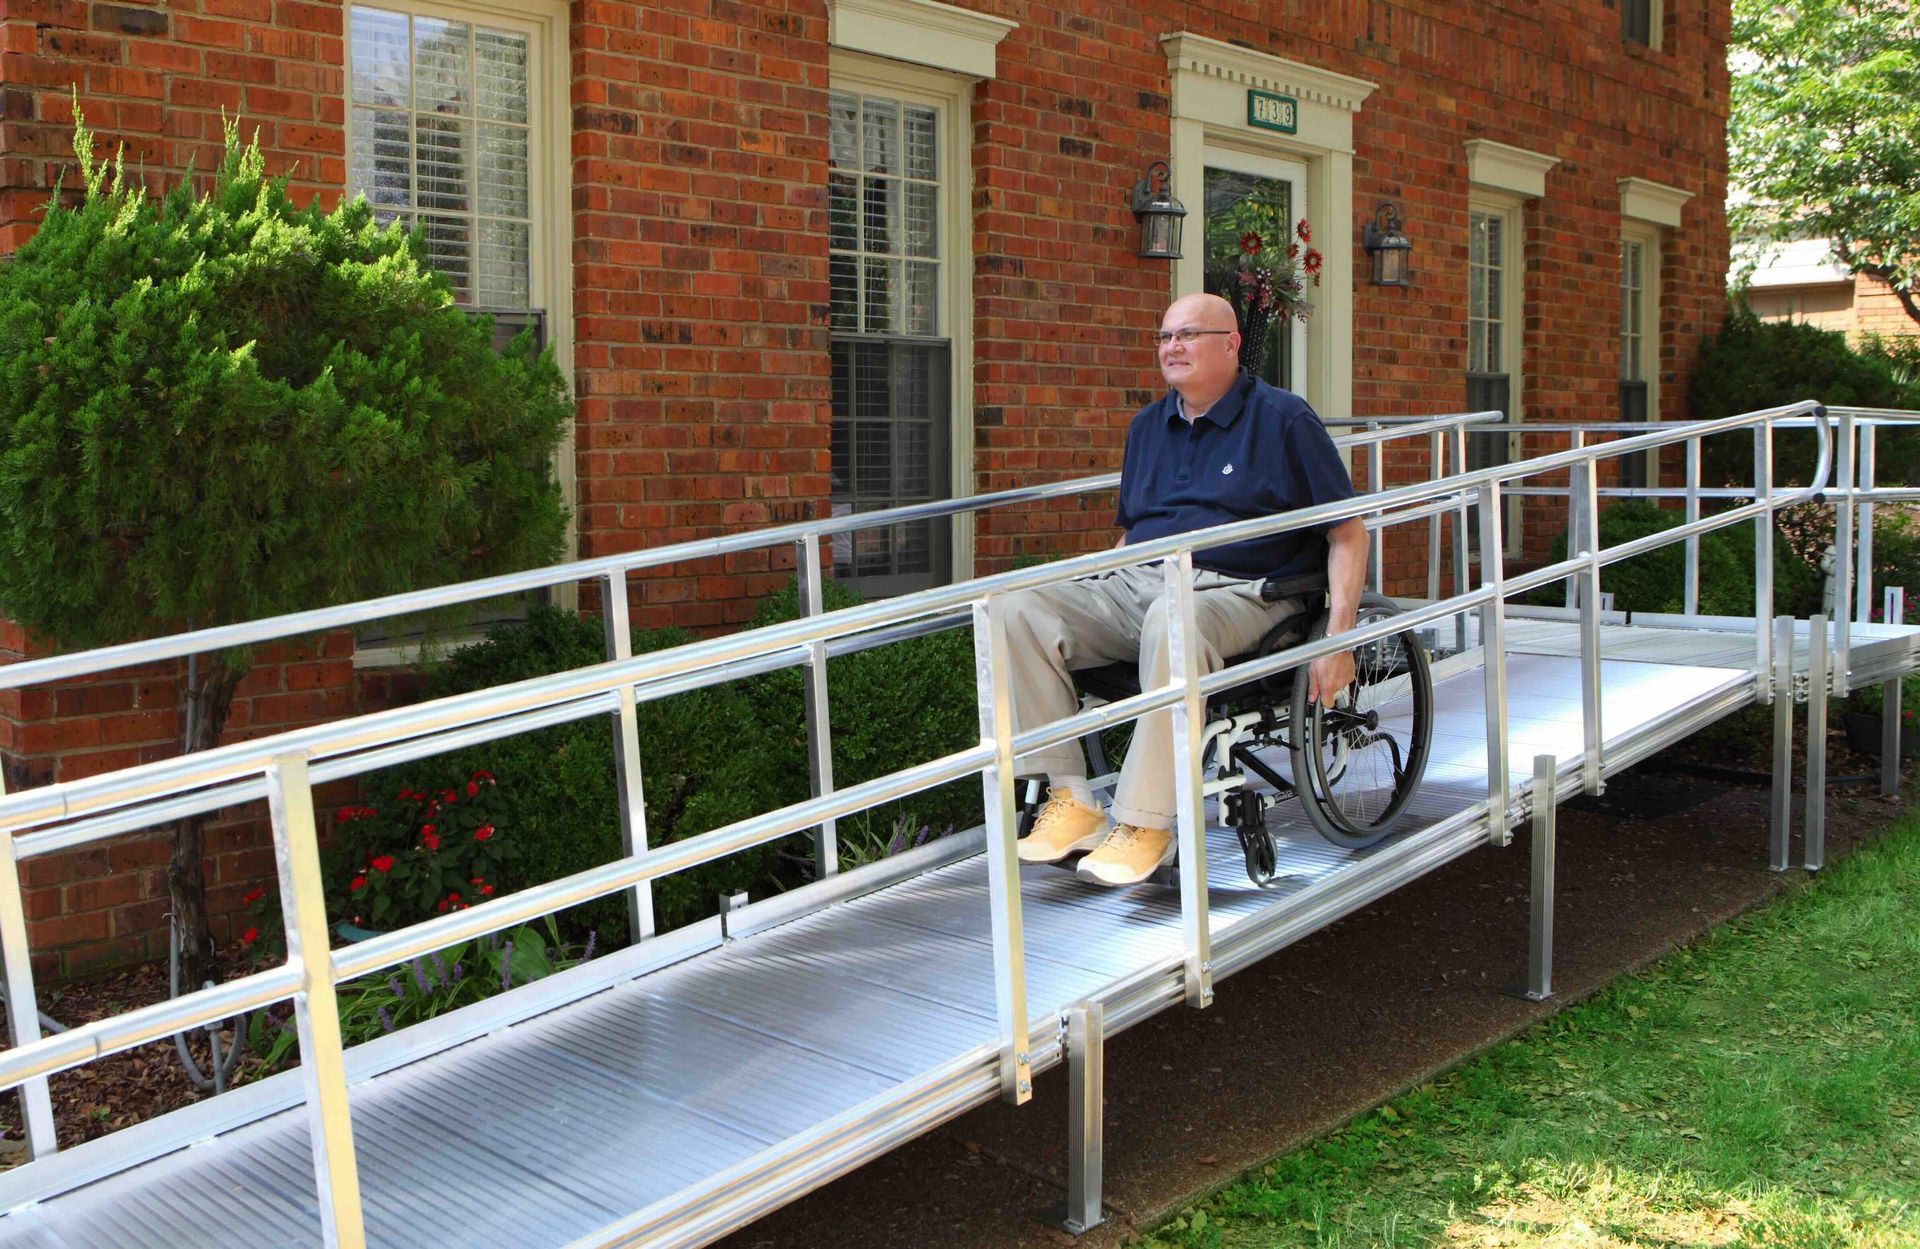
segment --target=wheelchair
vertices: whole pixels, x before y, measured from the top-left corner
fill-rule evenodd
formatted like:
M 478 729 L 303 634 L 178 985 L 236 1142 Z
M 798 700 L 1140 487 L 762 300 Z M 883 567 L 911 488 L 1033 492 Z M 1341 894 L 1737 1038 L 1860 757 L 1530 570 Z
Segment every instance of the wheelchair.
M 1392 833 L 1418 791 L 1429 754 L 1433 720 L 1433 688 L 1428 650 L 1417 632 L 1407 629 L 1361 645 L 1355 650 L 1356 680 L 1329 706 L 1309 702 L 1305 668 L 1255 678 L 1209 697 L 1202 739 L 1204 794 L 1218 797 L 1225 821 L 1237 832 L 1250 880 L 1264 889 L 1279 879 L 1275 842 L 1265 823 L 1271 805 L 1293 798 L 1316 831 L 1334 845 L 1353 851 L 1368 848 Z M 1325 636 L 1328 623 L 1326 576 L 1319 573 L 1263 581 L 1260 594 L 1268 603 L 1301 596 L 1307 608 L 1271 629 L 1252 652 L 1227 659 L 1228 669 Z M 1123 662 L 1073 673 L 1084 703 L 1113 701 L 1139 693 L 1137 663 Z M 1374 623 L 1398 614 L 1398 606 L 1383 596 L 1367 592 L 1359 601 L 1357 625 Z M 1019 828 L 1024 836 L 1040 801 L 1040 784 L 1028 783 Z M 1108 771 L 1097 735 L 1086 739 L 1096 775 Z M 1258 751 L 1283 748 L 1288 767 L 1283 773 Z M 1249 787 L 1251 776 L 1266 782 L 1271 795 Z

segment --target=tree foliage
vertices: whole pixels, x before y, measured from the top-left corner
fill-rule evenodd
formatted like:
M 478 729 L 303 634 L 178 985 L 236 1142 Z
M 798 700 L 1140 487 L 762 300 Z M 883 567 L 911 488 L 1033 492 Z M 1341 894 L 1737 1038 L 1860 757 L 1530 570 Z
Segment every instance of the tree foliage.
M 1781 241 L 1798 238 L 1830 238 L 1835 255 L 1851 272 L 1868 274 L 1889 283 L 1909 317 L 1920 323 L 1915 284 L 1920 275 L 1920 8 L 1905 0 L 1734 0 L 1730 126 L 1733 225 L 1738 235 Z
M 455 307 L 447 283 L 424 266 L 403 230 L 378 226 L 363 199 L 328 212 L 292 204 L 283 181 L 264 177 L 262 155 L 232 128 L 210 195 L 183 184 L 157 200 L 128 182 L 120 162 L 96 162 L 84 127 L 75 134 L 84 193 L 71 209 L 51 204 L 41 228 L 0 271 L 0 612 L 63 646 L 123 642 L 162 621 L 214 626 L 542 562 L 558 554 L 565 519 L 548 463 L 570 413 L 564 383 L 551 357 L 534 355 L 530 338 L 497 355 L 488 324 Z
M 447 282 L 423 265 L 417 241 L 396 227 L 381 228 L 361 198 L 330 211 L 293 205 L 283 179 L 267 179 L 260 150 L 229 123 L 222 161 L 206 194 L 185 182 L 157 199 L 126 179 L 123 161 L 99 162 L 76 106 L 75 147 L 82 189 L 74 205 L 51 202 L 39 232 L 0 267 L 0 610 L 44 640 L 81 647 L 126 641 L 158 626 L 212 626 L 374 596 L 550 560 L 559 554 L 566 519 L 549 463 L 571 412 L 562 374 L 526 335 L 496 354 L 489 322 L 455 306 Z M 212 970 L 198 816 L 176 825 L 169 881 L 190 985 Z M 188 751 L 217 744 L 247 657 L 230 651 L 214 658 L 193 690 Z

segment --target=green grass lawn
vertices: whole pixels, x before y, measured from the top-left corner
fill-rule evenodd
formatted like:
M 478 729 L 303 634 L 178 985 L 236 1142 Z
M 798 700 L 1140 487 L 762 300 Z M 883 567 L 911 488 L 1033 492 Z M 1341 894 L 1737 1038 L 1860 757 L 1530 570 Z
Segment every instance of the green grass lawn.
M 1157 1229 L 1150 1246 L 1332 1246 L 1920 1246 L 1920 820 L 1910 819 L 1802 889 L 1723 928 L 1706 940 L 1289 1156 Z

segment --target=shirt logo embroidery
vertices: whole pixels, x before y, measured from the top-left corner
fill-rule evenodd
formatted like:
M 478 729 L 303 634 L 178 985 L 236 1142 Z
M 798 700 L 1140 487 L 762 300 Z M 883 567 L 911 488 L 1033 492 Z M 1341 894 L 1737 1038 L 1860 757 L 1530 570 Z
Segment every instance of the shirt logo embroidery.
M 1222 470 L 1222 475 L 1231 475 L 1234 470 L 1232 463 L 1227 463 Z

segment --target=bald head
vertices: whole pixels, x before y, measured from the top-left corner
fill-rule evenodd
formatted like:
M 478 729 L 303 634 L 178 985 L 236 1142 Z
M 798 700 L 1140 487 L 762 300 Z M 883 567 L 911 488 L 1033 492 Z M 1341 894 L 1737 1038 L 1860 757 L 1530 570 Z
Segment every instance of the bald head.
M 1205 412 L 1232 387 L 1239 375 L 1239 349 L 1241 340 L 1233 307 L 1218 295 L 1199 293 L 1181 297 L 1168 308 L 1161 321 L 1161 333 L 1169 336 L 1159 345 L 1159 360 L 1165 382 L 1180 395 L 1190 413 Z M 1185 330 L 1191 342 L 1179 341 Z

